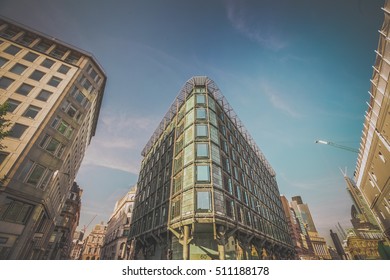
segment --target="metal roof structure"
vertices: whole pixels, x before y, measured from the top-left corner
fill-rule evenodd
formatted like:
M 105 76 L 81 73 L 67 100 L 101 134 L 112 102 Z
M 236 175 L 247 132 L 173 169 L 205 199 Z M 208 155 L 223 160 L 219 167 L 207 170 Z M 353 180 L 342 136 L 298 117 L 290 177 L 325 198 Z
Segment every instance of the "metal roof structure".
M 215 82 L 206 76 L 194 76 L 187 81 L 182 88 L 153 134 L 141 153 L 142 156 L 146 156 L 152 148 L 155 143 L 170 124 L 173 119 L 176 115 L 180 108 L 186 100 L 188 95 L 190 95 L 194 87 L 199 86 L 205 86 L 209 94 L 211 94 L 216 101 L 224 111 L 245 139 L 272 176 L 277 175 L 269 163 L 262 152 L 253 139 L 235 112 L 221 92 Z

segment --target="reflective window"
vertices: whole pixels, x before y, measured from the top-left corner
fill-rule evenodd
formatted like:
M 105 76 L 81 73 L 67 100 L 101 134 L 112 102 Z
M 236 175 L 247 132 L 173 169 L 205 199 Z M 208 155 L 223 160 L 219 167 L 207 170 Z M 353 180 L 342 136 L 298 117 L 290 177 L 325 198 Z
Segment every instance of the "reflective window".
M 54 76 L 49 80 L 48 84 L 54 87 L 57 87 L 60 83 L 60 82 L 63 80 L 55 76 Z
M 2 57 L 0 57 L 0 67 L 1 67 L 10 60 L 7 59 Z
M 27 96 L 33 88 L 34 87 L 28 84 L 24 83 L 15 91 L 15 92 L 22 95 Z
M 0 88 L 3 89 L 7 89 L 14 81 L 13 79 L 6 77 L 4 77 L 4 76 L 0 78 Z
M 30 105 L 24 113 L 23 116 L 26 117 L 33 119 L 34 119 L 41 109 L 41 108 L 34 106 Z
M 42 66 L 49 69 L 52 67 L 55 62 L 56 61 L 47 58 L 41 63 L 41 67 Z
M 196 168 L 196 181 L 199 182 L 210 182 L 210 167 L 207 165 L 197 165 Z
M 26 54 L 23 58 L 23 59 L 27 61 L 32 62 L 36 60 L 36 57 L 37 59 L 39 55 L 35 54 L 35 53 L 30 52 Z
M 196 104 L 205 104 L 206 102 L 206 98 L 204 94 L 199 94 L 201 95 L 196 95 Z
M 7 106 L 7 111 L 11 113 L 14 112 L 14 111 L 18 106 L 21 102 L 13 99 L 9 99 L 7 100 L 8 108 Z
M 8 135 L 7 136 L 14 138 L 20 138 L 28 127 L 28 126 L 17 123 L 15 123 L 11 130 L 10 130 Z
M 15 55 L 22 49 L 13 45 L 11 45 L 5 49 L 4 52 L 11 55 Z
M 29 77 L 29 78 L 34 80 L 36 81 L 40 81 L 45 74 L 44 72 L 37 70 L 35 70 Z
M 21 75 L 27 68 L 28 67 L 24 65 L 19 63 L 17 63 L 10 69 L 10 73 L 11 72 L 15 74 Z
M 206 109 L 204 108 L 196 108 L 196 119 L 206 119 Z
M 46 90 L 41 90 L 41 92 L 37 95 L 36 99 L 40 100 L 41 101 L 47 101 L 52 94 L 53 93 Z
M 208 129 L 207 125 L 203 125 L 197 124 L 196 127 L 196 137 L 207 137 L 208 135 Z
M 196 156 L 199 158 L 205 157 L 209 157 L 209 153 L 208 144 L 206 143 L 196 143 Z
M 196 211 L 199 212 L 210 212 L 211 210 L 211 195 L 209 191 L 197 191 L 197 206 Z

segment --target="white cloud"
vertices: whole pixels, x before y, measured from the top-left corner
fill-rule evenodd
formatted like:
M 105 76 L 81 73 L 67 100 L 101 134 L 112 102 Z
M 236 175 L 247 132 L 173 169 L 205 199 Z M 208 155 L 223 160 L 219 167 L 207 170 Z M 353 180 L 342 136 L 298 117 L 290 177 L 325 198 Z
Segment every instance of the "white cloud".
M 92 138 L 91 145 L 88 147 L 86 155 L 83 161 L 83 165 L 101 166 L 124 171 L 136 174 L 138 173 L 141 159 L 141 152 L 158 123 L 157 118 L 151 117 L 146 117 L 134 116 L 125 112 L 119 112 L 103 111 L 99 121 L 96 136 Z
M 301 114 L 294 110 L 285 98 L 283 98 L 281 94 L 273 87 L 271 87 L 268 83 L 264 82 L 261 82 L 260 85 L 262 93 L 264 93 L 267 97 L 273 106 L 275 108 L 279 110 L 292 117 L 297 118 L 301 117 Z
M 249 12 L 245 11 L 243 6 L 236 5 L 237 1 L 230 1 L 227 7 L 227 16 L 233 27 L 237 30 L 242 34 L 251 40 L 256 42 L 262 46 L 275 51 L 279 51 L 287 46 L 287 42 L 279 37 L 273 29 L 268 24 L 264 25 L 257 24 L 255 25 L 250 22 Z

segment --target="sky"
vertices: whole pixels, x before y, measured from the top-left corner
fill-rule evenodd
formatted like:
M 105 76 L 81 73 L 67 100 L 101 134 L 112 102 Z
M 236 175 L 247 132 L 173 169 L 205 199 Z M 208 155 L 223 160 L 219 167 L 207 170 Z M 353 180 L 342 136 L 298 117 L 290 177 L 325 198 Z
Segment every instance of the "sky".
M 103 67 L 107 76 L 107 83 L 96 134 L 88 148 L 76 180 L 83 190 L 80 228 L 91 223 L 90 228 L 101 221 L 107 222 L 114 208 L 115 202 L 136 184 L 142 158 L 141 151 L 184 84 L 191 76 L 204 75 L 214 80 L 274 169 L 280 192 L 290 200 L 292 196 L 299 195 L 308 204 L 318 231 L 329 240 L 329 229 L 334 229 L 338 221 L 346 228 L 350 227 L 350 209 L 352 202 L 346 191 L 346 186 L 340 168 L 351 177 L 356 166 L 357 154 L 330 146 L 314 144 L 320 139 L 355 148 L 359 146 L 370 82 L 383 16 L 383 0 L 243 0 L 239 1 L 227 0 L 116 0 L 112 1 L 90 0 L 0 0 L 0 14 L 93 54 Z

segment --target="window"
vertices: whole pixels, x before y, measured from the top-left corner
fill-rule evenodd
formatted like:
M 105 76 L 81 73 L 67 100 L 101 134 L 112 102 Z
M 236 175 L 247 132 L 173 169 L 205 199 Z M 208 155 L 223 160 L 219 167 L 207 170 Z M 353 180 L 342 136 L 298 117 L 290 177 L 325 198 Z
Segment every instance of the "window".
M 17 123 L 15 123 L 11 130 L 9 132 L 8 136 L 14 138 L 20 138 L 28 127 L 28 126 Z
M 55 76 L 53 76 L 48 83 L 50 85 L 54 87 L 57 87 L 60 83 L 60 82 L 63 80 Z
M 36 163 L 33 167 L 31 172 L 26 181 L 26 183 L 36 186 L 39 182 L 43 175 L 46 169 L 44 166 L 37 164 Z
M 29 78 L 34 80 L 36 81 L 40 81 L 45 74 L 44 72 L 37 70 L 35 70 L 29 77 Z
M 9 61 L 8 59 L 1 57 L 0 58 L 0 67 L 1 67 Z
M 37 95 L 36 99 L 40 100 L 41 101 L 47 101 L 52 94 L 53 93 L 46 90 L 41 90 L 41 92 Z
M 203 125 L 197 124 L 196 127 L 196 137 L 207 137 L 208 135 L 208 129 L 207 125 Z
M 23 45 L 28 46 L 37 38 L 37 36 L 32 34 L 27 33 L 27 35 L 25 32 L 25 34 L 17 39 L 17 41 Z
M 30 105 L 24 113 L 23 116 L 29 118 L 34 119 L 41 109 L 41 108 L 34 106 Z
M 196 143 L 196 154 L 197 158 L 202 158 L 206 157 L 206 159 L 209 155 L 208 143 Z
M 47 146 L 46 145 L 46 150 L 51 153 L 54 154 L 59 146 L 60 144 L 60 142 L 53 138 L 49 141 L 49 142 Z
M 42 40 L 37 44 L 32 47 L 37 50 L 42 52 L 46 52 L 51 46 L 51 43 L 47 42 L 49 41 Z
M 211 196 L 209 191 L 197 191 L 197 212 L 210 212 L 211 210 Z
M 49 69 L 52 67 L 55 62 L 56 61 L 47 58 L 41 63 L 41 67 L 42 66 Z
M 67 74 L 70 69 L 71 68 L 65 65 L 61 65 L 58 70 L 58 72 L 63 74 Z
M 196 104 L 205 104 L 206 102 L 206 98 L 204 94 L 200 94 L 202 95 L 196 95 Z
M 4 52 L 11 55 L 15 55 L 22 49 L 13 45 L 11 45 L 5 49 Z
M 7 111 L 11 113 L 14 112 L 14 111 L 18 106 L 21 102 L 13 99 L 8 99 L 7 102 L 8 106 Z
M 4 77 L 4 76 L 0 78 L 0 88 L 3 89 L 7 89 L 14 81 L 13 79 L 6 77 Z
M 69 116 L 73 118 L 76 114 L 77 113 L 77 109 L 71 105 L 70 105 L 67 111 L 67 113 Z
M 196 181 L 199 182 L 210 182 L 210 167 L 207 165 L 197 165 L 196 168 Z
M 38 57 L 40 55 L 38 55 L 34 53 L 30 52 L 26 54 L 23 58 L 25 60 L 30 62 L 34 62 Z
M 24 65 L 19 63 L 17 63 L 10 69 L 10 73 L 11 72 L 15 74 L 21 75 L 27 68 L 28 67 Z
M 206 109 L 204 108 L 197 108 L 196 111 L 196 119 L 199 119 L 197 120 L 202 119 L 200 120 L 206 119 Z
M 0 165 L 4 162 L 6 158 L 9 154 L 9 153 L 4 152 L 0 152 Z
M 32 205 L 23 203 L 18 201 L 7 198 L 5 202 L 5 206 L 1 208 L 5 209 L 4 212 L 0 210 L 0 219 L 6 221 L 16 223 L 25 224 L 27 221 L 32 211 L 33 207 Z
M 28 84 L 24 83 L 16 90 L 16 93 L 26 96 L 28 95 L 33 88 L 34 87 Z

